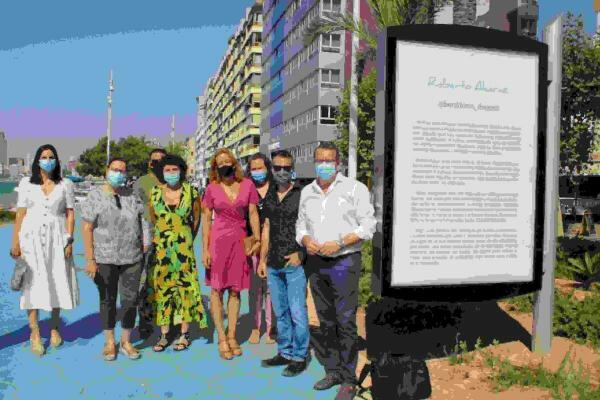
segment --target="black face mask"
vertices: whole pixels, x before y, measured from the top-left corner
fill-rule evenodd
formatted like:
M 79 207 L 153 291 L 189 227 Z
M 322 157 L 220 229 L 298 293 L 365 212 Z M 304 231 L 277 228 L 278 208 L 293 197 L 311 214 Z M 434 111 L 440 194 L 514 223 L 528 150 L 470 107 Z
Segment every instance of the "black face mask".
M 219 174 L 222 178 L 228 178 L 234 175 L 235 170 L 233 166 L 220 166 L 222 167 L 218 167 L 217 170 Z

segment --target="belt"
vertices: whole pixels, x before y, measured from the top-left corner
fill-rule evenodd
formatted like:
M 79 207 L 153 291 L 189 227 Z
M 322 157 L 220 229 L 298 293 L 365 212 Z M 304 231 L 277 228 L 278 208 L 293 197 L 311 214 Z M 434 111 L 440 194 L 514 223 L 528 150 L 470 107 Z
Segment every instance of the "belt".
M 329 262 L 338 260 L 352 256 L 360 253 L 360 251 L 356 251 L 356 252 L 347 253 L 339 256 L 333 257 L 322 256 L 317 254 L 314 256 L 321 258 L 321 259 Z

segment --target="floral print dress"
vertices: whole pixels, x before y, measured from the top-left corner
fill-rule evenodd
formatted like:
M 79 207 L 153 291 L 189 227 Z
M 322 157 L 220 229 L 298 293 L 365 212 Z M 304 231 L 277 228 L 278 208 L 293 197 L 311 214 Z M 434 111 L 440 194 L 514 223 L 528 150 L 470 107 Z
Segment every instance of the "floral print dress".
M 202 329 L 207 326 L 206 314 L 202 302 L 197 270 L 193 247 L 192 216 L 193 201 L 198 197 L 198 191 L 186 182 L 183 186 L 179 206 L 170 206 L 165 203 L 162 190 L 158 185 L 151 191 L 151 202 L 155 216 L 154 234 L 155 258 L 148 275 L 148 300 L 153 307 L 155 320 L 158 326 L 168 326 L 171 322 L 175 325 L 197 321 Z

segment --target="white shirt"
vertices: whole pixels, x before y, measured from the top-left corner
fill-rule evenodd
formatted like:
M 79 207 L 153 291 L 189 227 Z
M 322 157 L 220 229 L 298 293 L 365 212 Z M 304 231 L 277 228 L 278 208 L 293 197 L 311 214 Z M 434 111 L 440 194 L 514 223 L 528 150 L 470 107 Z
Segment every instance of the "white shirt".
M 370 194 L 367 187 L 360 182 L 337 173 L 336 177 L 325 193 L 321 189 L 316 180 L 304 187 L 301 194 L 296 230 L 296 241 L 302 245 L 302 238 L 307 235 L 314 239 L 317 243 L 322 244 L 328 241 L 338 241 L 347 235 L 353 233 L 363 240 L 371 240 L 376 228 L 376 220 L 374 216 L 374 209 L 370 199 Z M 331 256 L 335 257 L 361 251 L 361 242 L 345 247 L 339 252 Z

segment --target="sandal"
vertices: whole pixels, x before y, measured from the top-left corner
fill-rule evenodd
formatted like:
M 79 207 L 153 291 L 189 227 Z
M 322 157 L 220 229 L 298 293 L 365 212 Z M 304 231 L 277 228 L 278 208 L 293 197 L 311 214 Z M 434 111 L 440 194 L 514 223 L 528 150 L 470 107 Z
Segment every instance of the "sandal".
M 237 342 L 235 338 L 228 338 L 227 341 L 230 348 L 233 353 L 233 355 L 237 357 L 242 355 L 242 351 L 241 348 Z
M 254 329 L 253 331 L 252 329 L 251 337 L 250 335 L 249 342 L 251 344 L 259 344 L 261 336 L 260 337 L 260 332 L 258 329 Z
M 39 332 L 39 330 L 38 330 L 34 332 L 38 334 L 36 335 L 35 336 L 33 331 L 30 337 L 31 350 L 35 355 L 40 356 L 44 355 L 45 351 Z
M 189 333 L 190 332 L 184 332 L 186 333 L 181 333 L 181 335 L 179 339 L 174 345 L 174 350 L 177 351 L 182 351 L 188 349 L 191 344 Z
M 218 342 L 218 348 L 219 354 L 222 359 L 229 360 L 233 359 L 233 355 L 231 350 L 227 342 L 227 340 L 223 340 Z
M 167 335 L 162 333 L 160 338 L 154 346 L 153 349 L 154 352 L 161 352 L 165 350 L 169 343 L 168 344 Z
M 140 353 L 132 344 L 128 342 L 129 343 L 121 343 L 120 347 L 120 351 L 123 355 L 132 360 L 136 360 L 140 358 L 141 357 Z
M 51 332 L 51 336 L 50 343 L 51 347 L 56 348 L 60 347 L 63 343 L 63 340 L 58 330 L 52 330 Z
M 105 361 L 114 361 L 116 358 L 117 352 L 115 343 L 106 343 L 103 350 L 102 354 Z

